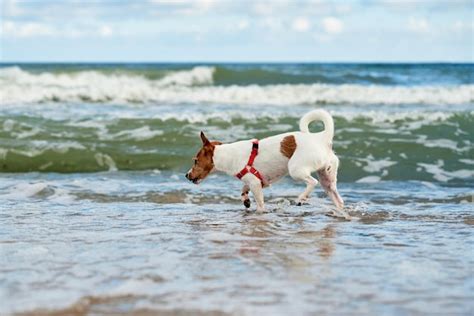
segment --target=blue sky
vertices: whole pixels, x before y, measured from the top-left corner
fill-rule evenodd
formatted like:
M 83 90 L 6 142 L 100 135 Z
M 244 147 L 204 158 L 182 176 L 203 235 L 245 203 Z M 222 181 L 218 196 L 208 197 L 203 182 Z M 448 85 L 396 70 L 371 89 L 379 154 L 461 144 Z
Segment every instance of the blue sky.
M 474 40 L 473 27 L 474 6 L 471 1 L 459 0 L 394 0 L 338 1 L 316 0 L 309 1 L 287 0 L 194 0 L 142 0 L 132 1 L 54 0 L 1 0 L 0 61 L 130 61 L 135 62 L 152 61 L 240 61 L 314 61 L 318 62 L 349 61 L 473 61 Z

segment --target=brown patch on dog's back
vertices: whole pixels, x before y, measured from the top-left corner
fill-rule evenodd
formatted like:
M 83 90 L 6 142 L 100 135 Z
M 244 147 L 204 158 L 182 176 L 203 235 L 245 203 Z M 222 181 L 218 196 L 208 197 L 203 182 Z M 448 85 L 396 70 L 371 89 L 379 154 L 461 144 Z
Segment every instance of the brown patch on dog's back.
M 297 146 L 295 138 L 293 135 L 288 135 L 290 136 L 287 136 L 281 141 L 280 146 L 280 152 L 286 157 L 290 159 L 291 158 L 295 151 Z

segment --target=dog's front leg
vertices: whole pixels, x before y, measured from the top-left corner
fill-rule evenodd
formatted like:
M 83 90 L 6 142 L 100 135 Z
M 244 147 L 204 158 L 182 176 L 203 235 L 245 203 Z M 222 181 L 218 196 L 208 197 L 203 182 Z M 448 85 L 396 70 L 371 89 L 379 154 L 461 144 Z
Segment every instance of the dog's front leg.
M 289 170 L 290 175 L 294 180 L 299 181 L 304 181 L 306 184 L 306 188 L 303 193 L 300 194 L 296 202 L 299 206 L 308 199 L 310 194 L 318 183 L 318 182 L 315 178 L 311 176 L 311 171 L 306 169 L 301 168 L 290 161 Z
M 307 185 L 305 191 L 301 194 L 299 196 L 297 200 L 297 205 L 301 205 L 304 202 L 308 200 L 310 194 L 314 189 L 318 182 L 315 178 L 310 175 L 309 175 L 302 179 L 306 184 Z
M 257 206 L 256 212 L 264 212 L 265 210 L 264 199 L 262 186 L 260 180 L 256 178 L 254 178 L 248 182 L 248 185 L 255 199 Z
M 241 200 L 246 208 L 249 208 L 251 204 L 249 197 L 249 191 L 250 189 L 248 185 L 246 184 L 243 185 L 241 195 Z

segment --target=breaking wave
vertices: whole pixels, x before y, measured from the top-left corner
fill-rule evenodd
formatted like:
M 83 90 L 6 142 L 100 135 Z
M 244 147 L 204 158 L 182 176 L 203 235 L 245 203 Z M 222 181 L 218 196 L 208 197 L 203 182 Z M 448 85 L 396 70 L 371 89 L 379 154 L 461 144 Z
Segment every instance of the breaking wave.
M 148 76 L 137 73 L 111 72 L 92 70 L 69 72 L 30 72 L 17 67 L 0 68 L 0 105 L 13 104 L 27 104 L 43 102 L 79 102 L 84 101 L 98 103 L 158 103 L 162 104 L 197 103 L 255 105 L 261 104 L 270 105 L 352 104 L 438 104 L 445 105 L 470 103 L 474 101 L 474 84 L 447 85 L 401 86 L 355 84 L 305 83 L 246 84 L 240 85 L 238 78 L 228 82 L 223 79 L 222 70 L 216 74 L 216 67 L 199 66 L 187 70 L 161 71 L 162 75 L 152 79 Z M 284 77 L 280 82 L 288 82 Z M 222 82 L 216 81 L 216 77 Z

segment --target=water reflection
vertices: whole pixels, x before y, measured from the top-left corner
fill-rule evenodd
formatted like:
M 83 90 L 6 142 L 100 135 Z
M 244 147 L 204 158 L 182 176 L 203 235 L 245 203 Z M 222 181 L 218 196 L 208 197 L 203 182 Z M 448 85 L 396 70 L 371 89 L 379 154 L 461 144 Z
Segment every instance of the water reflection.
M 245 216 L 240 223 L 242 225 L 240 233 L 243 238 L 239 247 L 239 254 L 256 263 L 264 265 L 272 265 L 279 264 L 286 269 L 301 269 L 306 267 L 310 267 L 315 263 L 312 255 L 316 254 L 321 258 L 326 260 L 330 258 L 334 251 L 335 247 L 334 239 L 336 235 L 336 226 L 333 224 L 326 224 L 322 229 L 315 229 L 306 225 L 302 217 L 291 217 L 272 214 L 266 218 L 262 218 L 257 216 Z
M 148 187 L 141 194 L 96 192 L 100 198 L 68 204 L 68 210 L 60 202 L 38 199 L 25 200 L 20 204 L 0 204 L 0 226 L 4 227 L 0 258 L 8 258 L 0 272 L 0 280 L 7 290 L 6 299 L 1 298 L 3 311 L 30 311 L 34 314 L 106 314 L 136 314 L 147 309 L 152 314 L 168 313 L 207 314 L 213 313 L 245 315 L 256 314 L 327 314 L 333 311 L 339 314 L 402 314 L 408 312 L 428 314 L 435 310 L 447 314 L 468 314 L 472 275 L 472 213 L 470 205 L 464 204 L 417 204 L 377 204 L 369 200 L 348 199 L 352 221 L 346 221 L 327 216 L 326 198 L 314 197 L 310 204 L 299 207 L 290 205 L 283 188 L 275 201 L 269 203 L 270 212 L 262 214 L 245 211 L 237 197 L 207 194 L 209 200 L 220 199 L 223 203 L 214 205 L 208 201 L 196 204 L 189 199 L 188 193 L 165 192 L 148 196 Z M 390 184 L 379 184 L 386 194 L 397 198 L 397 194 Z M 444 195 L 453 196 L 459 192 L 450 189 Z M 114 202 L 116 195 L 125 197 Z M 129 189 L 128 182 L 122 186 Z

